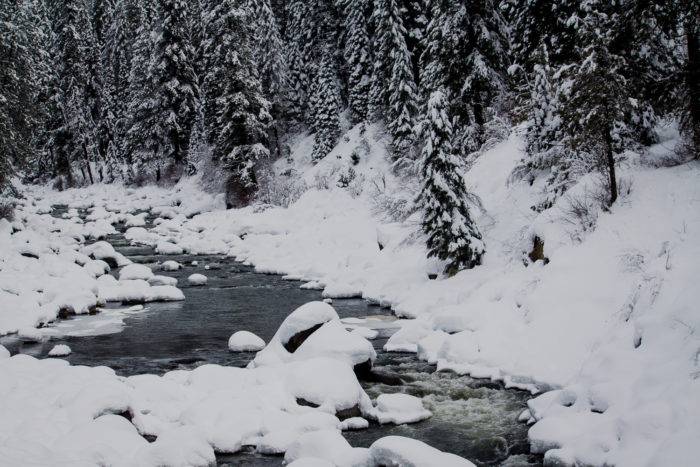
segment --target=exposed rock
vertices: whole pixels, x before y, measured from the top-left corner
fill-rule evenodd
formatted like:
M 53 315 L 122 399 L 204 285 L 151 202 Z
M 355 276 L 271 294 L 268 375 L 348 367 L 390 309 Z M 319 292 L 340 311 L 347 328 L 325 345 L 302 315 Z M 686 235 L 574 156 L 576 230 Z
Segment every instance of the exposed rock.
M 310 335 L 321 327 L 324 323 L 319 323 L 308 329 L 299 332 L 293 335 L 287 342 L 283 344 L 284 347 L 288 352 L 293 353 L 297 350 Z

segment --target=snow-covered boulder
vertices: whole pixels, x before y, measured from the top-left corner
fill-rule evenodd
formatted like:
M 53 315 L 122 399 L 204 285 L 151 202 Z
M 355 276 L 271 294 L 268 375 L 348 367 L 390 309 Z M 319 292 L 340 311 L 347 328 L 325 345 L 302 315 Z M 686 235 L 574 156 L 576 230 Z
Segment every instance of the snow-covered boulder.
M 365 465 L 368 454 L 368 450 L 361 448 L 353 448 L 338 430 L 322 430 L 303 434 L 289 447 L 284 458 L 287 463 L 306 458 L 311 458 L 324 459 L 331 462 L 334 466 L 344 466 Z
M 154 275 L 150 280 L 149 278 L 148 283 L 153 286 L 167 285 L 172 286 L 176 286 L 178 282 L 176 278 L 160 275 Z
M 145 301 L 149 302 L 181 301 L 185 299 L 184 293 L 179 289 L 170 285 L 160 285 L 158 286 L 153 286 L 148 289 L 146 293 Z
M 105 241 L 99 241 L 83 247 L 82 252 L 83 253 L 94 259 L 105 261 L 111 268 L 117 268 L 125 266 L 131 263 L 130 260 L 120 253 L 116 252 L 112 245 Z
M 147 266 L 140 264 L 131 264 L 126 266 L 119 271 L 119 281 L 128 280 L 147 280 L 151 279 L 154 275 L 153 271 Z
M 9 358 L 11 355 L 9 351 L 4 346 L 0 345 L 0 359 Z
M 208 280 L 206 276 L 202 274 L 196 273 L 191 275 L 190 275 L 187 280 L 190 285 L 197 286 L 201 286 L 206 284 Z
M 393 394 L 381 394 L 377 399 L 377 405 L 369 414 L 381 424 L 393 423 L 398 424 L 414 423 L 428 418 L 432 415 L 431 412 L 424 408 L 421 399 L 407 394 L 399 393 Z
M 169 242 L 163 241 L 157 243 L 155 250 L 156 253 L 168 255 L 179 255 L 184 252 L 183 248 L 176 244 Z
M 302 340 L 302 333 L 306 333 L 310 330 L 314 330 L 319 328 L 326 322 L 339 318 L 332 306 L 322 302 L 310 302 L 301 306 L 292 312 L 283 322 L 280 326 L 275 336 L 279 342 L 289 350 L 298 348 L 311 333 L 308 333 Z
M 48 356 L 51 357 L 61 357 L 70 355 L 72 351 L 70 347 L 67 345 L 63 344 L 59 344 L 57 345 L 56 345 L 49 351 Z
M 160 265 L 161 270 L 166 271 L 174 271 L 178 270 L 182 268 L 182 265 L 176 261 L 172 260 L 167 260 Z
M 388 436 L 379 439 L 372 444 L 369 449 L 369 457 L 367 465 L 395 465 L 405 467 L 420 467 L 427 466 L 454 467 L 475 467 L 474 464 L 458 456 L 440 451 L 420 441 L 414 439 L 398 436 Z
M 250 331 L 236 331 L 228 340 L 228 346 L 230 350 L 235 352 L 256 351 L 262 350 L 265 346 L 265 341 Z
M 325 356 L 345 361 L 352 366 L 365 364 L 370 368 L 376 357 L 376 353 L 371 343 L 359 334 L 348 332 L 339 320 L 333 320 L 324 324 L 309 336 L 300 346 L 294 355 L 294 359 L 303 359 L 318 356 Z

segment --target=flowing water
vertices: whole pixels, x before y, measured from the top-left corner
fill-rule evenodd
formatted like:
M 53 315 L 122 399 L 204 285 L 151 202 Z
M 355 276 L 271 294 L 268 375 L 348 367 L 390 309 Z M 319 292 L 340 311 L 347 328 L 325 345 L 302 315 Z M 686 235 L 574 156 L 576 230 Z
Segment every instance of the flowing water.
M 26 343 L 10 336 L 0 340 L 12 352 L 23 352 L 43 359 L 55 344 L 64 343 L 71 347 L 73 353 L 65 359 L 76 365 L 105 365 L 126 376 L 145 373 L 161 374 L 174 369 L 190 369 L 205 363 L 244 366 L 253 358 L 253 353 L 232 353 L 227 348 L 228 337 L 237 330 L 248 330 L 269 341 L 285 317 L 297 307 L 309 301 L 322 299 L 319 291 L 299 289 L 299 282 L 283 280 L 281 276 L 258 274 L 250 267 L 221 256 L 156 255 L 151 247 L 130 246 L 121 233 L 107 239 L 119 251 L 135 262 L 151 265 L 167 260 L 176 260 L 185 266 L 181 270 L 161 273 L 176 278 L 186 297 L 186 301 L 147 304 L 144 310 L 127 315 L 122 325 L 115 324 L 108 310 L 96 316 L 80 316 L 55 324 L 67 335 L 44 343 Z M 526 425 L 516 420 L 531 395 L 525 392 L 504 388 L 501 384 L 446 372 L 436 372 L 434 366 L 420 361 L 412 354 L 388 353 L 381 350 L 388 336 L 386 331 L 373 341 L 378 354 L 375 368 L 397 375 L 405 382 L 398 387 L 377 383 L 362 383 L 372 399 L 383 393 L 402 392 L 420 397 L 434 416 L 419 423 L 399 426 L 371 424 L 368 429 L 343 433 L 353 446 L 367 447 L 378 438 L 389 435 L 401 435 L 421 440 L 441 450 L 463 456 L 478 465 L 541 466 L 541 458 L 529 454 Z M 332 304 L 341 318 L 391 314 L 390 310 L 374 306 L 361 299 L 335 299 Z M 219 465 L 282 465 L 282 458 L 245 452 L 218 457 Z M 209 280 L 205 286 L 188 286 L 186 278 L 195 272 L 205 274 Z M 87 336 L 102 324 L 120 332 Z M 60 215 L 65 209 L 56 209 L 53 215 Z

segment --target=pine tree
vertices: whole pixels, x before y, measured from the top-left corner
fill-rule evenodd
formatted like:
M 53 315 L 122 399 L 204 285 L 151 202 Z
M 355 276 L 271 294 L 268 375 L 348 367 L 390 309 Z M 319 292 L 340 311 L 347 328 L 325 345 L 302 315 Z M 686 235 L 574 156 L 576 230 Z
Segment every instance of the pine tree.
M 140 178 L 155 174 L 157 179 L 163 167 L 163 160 L 158 156 L 156 142 L 155 100 L 156 84 L 150 72 L 155 46 L 155 34 L 151 32 L 151 22 L 155 22 L 157 13 L 152 4 L 139 1 L 135 4 L 137 28 L 131 50 L 127 93 L 128 97 L 126 117 L 126 129 L 123 147 L 124 161 L 127 165 L 127 171 L 123 176 L 128 180 L 132 181 L 137 172 Z M 116 151 L 122 149 L 117 139 Z
M 480 0 L 467 3 L 436 1 L 431 10 L 431 18 L 426 35 L 427 42 L 422 63 L 421 83 L 424 97 L 443 85 L 448 100 L 450 113 L 455 119 L 455 147 L 466 156 L 478 152 L 485 141 L 485 125 L 494 117 L 498 100 L 506 90 L 506 61 L 508 45 L 505 23 L 496 4 L 491 0 Z
M 572 181 L 567 151 L 561 145 L 562 134 L 561 123 L 561 114 L 562 108 L 554 71 L 551 65 L 547 47 L 543 44 L 535 54 L 537 62 L 533 67 L 528 98 L 528 116 L 525 133 L 525 155 L 511 175 L 510 181 L 525 179 L 528 183 L 533 184 L 538 175 L 545 173 L 549 175 L 546 186 L 545 199 L 533 206 L 534 210 L 539 211 L 551 207 L 558 196 L 568 189 Z
M 369 43 L 366 14 L 368 4 L 367 0 L 346 0 L 344 7 L 345 17 L 345 27 L 347 36 L 345 44 L 344 56 L 349 68 L 348 85 L 348 101 L 352 122 L 358 123 L 368 119 L 368 97 L 371 77 Z
M 263 91 L 271 100 L 274 109 L 280 109 L 272 112 L 278 116 L 285 105 L 288 82 L 288 75 L 287 64 L 282 53 L 283 49 L 282 39 L 278 22 L 270 4 L 270 0 L 248 0 L 248 8 L 253 27 L 254 45 L 254 52 L 258 66 L 258 73 L 262 81 Z
M 182 168 L 186 161 L 189 140 L 196 114 L 196 108 L 199 91 L 197 77 L 194 70 L 195 52 L 189 40 L 187 5 L 183 0 L 160 0 L 160 12 L 162 20 L 162 29 L 156 37 L 147 73 L 147 83 L 132 99 L 136 102 L 130 132 L 140 166 L 152 173 L 157 180 L 162 176 L 161 169 L 168 167 L 178 170 Z M 143 56 L 132 66 L 132 75 L 143 71 L 137 68 Z
M 105 36 L 103 92 L 106 112 L 104 118 L 109 135 L 108 144 L 105 155 L 106 161 L 106 170 L 105 177 L 109 181 L 122 176 L 118 168 L 121 162 L 128 162 L 127 137 L 127 132 L 129 125 L 129 118 L 128 107 L 130 95 L 131 69 L 136 54 L 137 32 L 139 31 L 141 10 L 136 0 L 118 0 L 115 6 L 113 17 Z M 148 39 L 148 33 L 146 29 L 144 39 Z
M 424 210 L 422 228 L 427 237 L 428 257 L 436 257 L 446 262 L 445 273 L 451 276 L 463 269 L 469 269 L 480 264 L 485 250 L 481 236 L 471 217 L 466 201 L 467 195 L 460 169 L 461 164 L 451 145 L 452 136 L 452 124 L 447 112 L 448 104 L 445 94 L 439 90 L 432 93 L 428 103 L 428 111 L 424 125 L 426 138 L 422 151 L 422 176 L 424 184 L 417 200 Z
M 403 25 L 397 0 L 376 0 L 373 17 L 375 24 L 375 59 L 370 92 L 372 118 L 384 118 L 387 122 L 392 138 L 395 159 L 400 160 L 407 156 L 413 142 L 413 130 L 414 120 L 417 109 L 417 94 L 410 53 L 406 44 L 406 31 Z
M 83 182 L 94 183 L 92 164 L 98 160 L 94 120 L 95 102 L 97 94 L 93 65 L 94 39 L 86 3 L 81 0 L 65 0 L 57 4 L 57 55 L 59 66 L 55 99 L 57 107 L 57 116 L 52 129 L 53 137 L 51 143 L 57 175 L 62 175 L 69 184 L 74 180 L 73 169 L 80 170 Z
M 310 80 L 308 68 L 312 65 L 305 62 L 303 56 L 304 43 L 306 39 L 304 18 L 308 16 L 308 6 L 306 2 L 300 1 L 292 1 L 287 6 L 288 25 L 285 40 L 288 71 L 288 99 L 289 105 L 288 114 L 292 119 L 303 122 L 307 121 L 307 110 Z
M 0 6 L 0 193 L 6 188 L 15 166 L 22 163 L 27 157 L 31 149 L 31 116 L 27 111 L 26 107 L 31 101 L 31 60 L 26 33 L 21 27 L 22 23 L 26 18 L 20 6 L 15 2 L 3 2 Z
M 269 158 L 267 131 L 272 119 L 269 113 L 270 104 L 264 97 L 252 50 L 254 38 L 248 24 L 252 13 L 235 7 L 233 0 L 224 0 L 216 5 L 206 16 L 207 39 L 204 44 L 206 69 L 203 86 L 204 90 L 204 120 L 207 126 L 207 138 L 213 149 L 213 157 L 229 170 L 241 186 L 252 192 L 257 186 L 255 167 L 259 160 Z
M 340 135 L 339 113 L 340 107 L 340 100 L 334 61 L 330 50 L 326 50 L 324 57 L 318 68 L 318 72 L 314 86 L 312 97 L 313 118 L 312 129 L 315 133 L 312 159 L 317 161 L 323 158 L 333 149 Z
M 606 174 L 609 193 L 608 207 L 612 205 L 618 197 L 617 182 L 615 171 L 615 159 L 624 149 L 634 147 L 635 141 L 630 127 L 634 106 L 630 98 L 630 90 L 623 71 L 626 66 L 625 58 L 611 52 L 611 43 L 616 17 L 603 12 L 604 4 L 596 0 L 587 0 L 585 14 L 581 19 L 580 32 L 581 60 L 563 72 L 566 78 L 563 84 L 566 90 L 562 114 L 563 126 L 567 134 L 564 140 L 575 152 L 583 153 L 591 167 L 600 169 Z

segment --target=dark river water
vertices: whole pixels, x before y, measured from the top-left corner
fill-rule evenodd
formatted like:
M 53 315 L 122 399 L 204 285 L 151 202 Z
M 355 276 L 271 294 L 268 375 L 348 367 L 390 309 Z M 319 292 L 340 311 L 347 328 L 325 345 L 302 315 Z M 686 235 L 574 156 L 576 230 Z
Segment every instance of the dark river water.
M 281 276 L 258 274 L 250 267 L 221 256 L 156 255 L 150 247 L 132 246 L 119 234 L 106 239 L 133 261 L 153 266 L 160 262 L 172 259 L 184 265 L 183 269 L 170 272 L 153 271 L 159 274 L 175 277 L 186 297 L 186 301 L 147 304 L 145 310 L 128 316 L 121 332 L 85 337 L 64 337 L 41 343 L 26 343 L 10 336 L 0 340 L 12 353 L 21 352 L 43 358 L 54 345 L 65 342 L 73 351 L 66 359 L 76 365 L 105 365 L 126 376 L 144 373 L 162 374 L 172 369 L 190 369 L 205 363 L 238 366 L 245 366 L 255 354 L 230 352 L 227 347 L 228 337 L 237 330 L 248 330 L 269 341 L 285 317 L 299 305 L 322 298 L 319 291 L 299 289 L 299 282 L 283 280 Z M 399 426 L 371 424 L 368 429 L 343 433 L 352 445 L 367 447 L 378 438 L 389 435 L 401 435 L 421 440 L 441 450 L 461 455 L 478 465 L 541 466 L 541 457 L 530 455 L 526 425 L 518 422 L 517 417 L 526 406 L 530 393 L 504 388 L 501 384 L 446 372 L 436 372 L 434 366 L 420 361 L 412 354 L 389 353 L 381 351 L 387 336 L 373 340 L 378 355 L 375 367 L 401 377 L 406 383 L 400 386 L 389 386 L 378 383 L 362 383 L 372 399 L 382 393 L 403 392 L 420 397 L 434 416 L 419 423 Z M 378 307 L 360 299 L 335 299 L 332 304 L 341 318 L 391 314 L 390 310 Z M 243 452 L 238 454 L 217 457 L 220 465 L 282 465 L 282 458 Z M 206 275 L 209 282 L 204 286 L 188 286 L 186 278 L 195 272 Z M 74 320 L 100 319 L 96 317 L 79 317 Z M 204 265 L 214 266 L 207 270 Z

